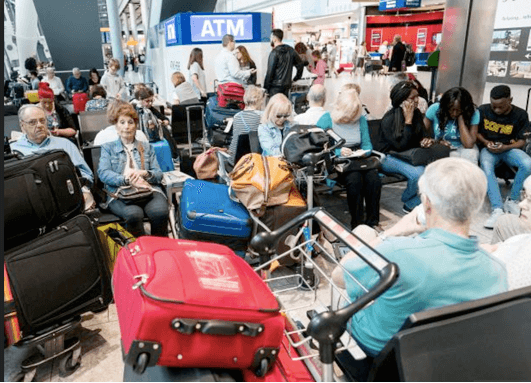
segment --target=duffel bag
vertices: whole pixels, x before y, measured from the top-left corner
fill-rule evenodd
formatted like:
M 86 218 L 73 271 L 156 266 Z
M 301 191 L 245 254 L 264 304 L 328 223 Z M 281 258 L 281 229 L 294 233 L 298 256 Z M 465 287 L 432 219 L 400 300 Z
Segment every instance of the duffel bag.
M 291 188 L 294 186 L 294 177 L 288 164 L 283 160 L 277 157 L 269 157 L 255 153 L 249 153 L 240 159 L 229 176 L 231 180 L 230 185 L 231 190 L 239 201 L 249 210 L 257 210 L 259 215 L 263 215 L 265 211 L 265 207 L 270 206 L 282 205 L 288 201 Z
M 244 104 L 243 99 L 245 91 L 242 85 L 237 83 L 229 82 L 230 83 L 219 84 L 217 89 L 218 101 L 220 107 L 226 107 L 230 104 L 236 104 L 240 109 L 244 109 Z
M 216 178 L 218 170 L 219 165 L 219 161 L 217 155 L 217 150 L 226 151 L 226 149 L 216 147 L 212 147 L 198 156 L 194 162 L 193 168 L 197 176 L 197 179 L 203 180 Z
M 281 146 L 281 152 L 288 162 L 302 165 L 302 159 L 305 154 L 310 153 L 319 153 L 324 149 L 330 138 L 326 132 L 322 129 L 317 127 L 312 127 L 300 125 L 296 125 L 289 130 L 284 139 Z

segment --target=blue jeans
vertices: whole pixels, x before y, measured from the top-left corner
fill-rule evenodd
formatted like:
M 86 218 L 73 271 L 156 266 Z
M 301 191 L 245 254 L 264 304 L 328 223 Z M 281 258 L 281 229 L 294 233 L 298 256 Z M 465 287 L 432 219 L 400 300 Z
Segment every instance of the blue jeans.
M 480 155 L 480 164 L 487 177 L 487 192 L 491 205 L 492 209 L 503 208 L 503 202 L 495 171 L 496 166 L 503 161 L 510 166 L 518 168 L 509 196 L 512 201 L 519 201 L 520 195 L 525 179 L 531 175 L 531 157 L 523 151 L 519 149 L 514 149 L 501 153 L 496 154 L 490 152 L 487 148 L 483 148 Z
M 382 170 L 386 173 L 399 174 L 407 178 L 407 185 L 405 190 L 402 195 L 401 199 L 402 201 L 408 209 L 412 209 L 421 203 L 418 193 L 418 180 L 423 173 L 425 168 L 424 166 L 414 166 L 406 162 L 396 158 L 388 154 L 382 164 Z
M 125 227 L 133 236 L 138 237 L 145 234 L 143 227 L 144 212 L 151 223 L 151 235 L 164 237 L 168 237 L 168 227 L 169 213 L 167 199 L 160 193 L 155 191 L 152 199 L 139 205 L 133 204 L 126 204 L 120 200 L 114 200 L 109 204 L 109 208 L 113 214 L 117 215 L 125 220 Z

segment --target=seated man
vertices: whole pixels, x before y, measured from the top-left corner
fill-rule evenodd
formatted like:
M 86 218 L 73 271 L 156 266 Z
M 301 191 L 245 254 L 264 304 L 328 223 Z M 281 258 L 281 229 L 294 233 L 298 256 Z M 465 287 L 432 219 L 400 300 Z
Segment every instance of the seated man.
M 295 122 L 301 125 L 311 125 L 319 127 L 325 130 L 332 128 L 333 123 L 329 112 L 324 109 L 324 106 L 326 102 L 326 90 L 324 86 L 319 84 L 311 86 L 307 96 L 309 104 L 309 109 L 305 112 L 294 117 Z
M 82 78 L 81 71 L 77 68 L 73 68 L 72 73 L 74 74 L 68 78 L 66 82 L 65 88 L 69 96 L 71 96 L 75 93 L 79 93 L 88 92 L 89 87 L 88 82 L 83 76 Z
M 375 357 L 401 327 L 409 315 L 420 311 L 486 297 L 506 291 L 508 287 L 506 270 L 504 264 L 479 247 L 478 238 L 469 236 L 469 229 L 473 215 L 479 211 L 484 200 L 488 182 L 481 169 L 468 161 L 458 158 L 445 158 L 429 164 L 418 182 L 426 224 L 428 230 L 414 238 L 404 237 L 380 238 L 384 242 L 376 247 L 382 255 L 399 266 L 400 276 L 393 286 L 368 307 L 357 313 L 353 318 L 350 332 L 367 355 Z M 345 257 L 340 263 L 367 287 L 374 284 L 376 273 L 357 257 Z M 353 300 L 363 292 L 357 284 L 338 266 L 333 274 L 334 282 L 344 280 L 349 297 Z
M 490 104 L 481 105 L 478 109 L 481 116 L 477 137 L 479 143 L 483 145 L 480 155 L 480 165 L 487 177 L 488 183 L 487 193 L 491 204 L 492 211 L 491 215 L 484 224 L 485 228 L 492 229 L 498 218 L 505 212 L 519 216 L 520 210 L 518 203 L 524 180 L 531 174 L 531 157 L 522 150 L 525 144 L 524 134 L 529 131 L 529 119 L 527 113 L 522 109 L 513 105 L 510 88 L 504 84 L 492 88 L 490 95 Z M 503 202 L 495 171 L 496 166 L 503 162 L 518 169 L 508 198 Z
M 24 155 L 29 155 L 37 153 L 43 153 L 55 149 L 65 151 L 69 156 L 72 162 L 79 171 L 81 175 L 81 184 L 84 185 L 82 190 L 86 201 L 94 201 L 88 187 L 93 184 L 94 180 L 93 173 L 81 155 L 78 148 L 71 142 L 67 139 L 59 137 L 52 136 L 47 127 L 47 121 L 45 112 L 40 106 L 28 104 L 21 107 L 18 112 L 19 122 L 23 133 L 22 137 L 11 145 L 12 150 L 21 152 Z

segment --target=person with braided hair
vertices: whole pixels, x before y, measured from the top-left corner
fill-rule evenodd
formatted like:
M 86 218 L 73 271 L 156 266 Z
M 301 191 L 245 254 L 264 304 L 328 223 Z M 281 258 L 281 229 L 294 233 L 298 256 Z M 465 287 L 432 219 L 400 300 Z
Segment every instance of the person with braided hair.
M 401 198 L 404 212 L 409 212 L 421 203 L 418 193 L 418 181 L 424 170 L 424 166 L 415 166 L 394 156 L 390 152 L 400 152 L 419 147 L 426 133 L 422 115 L 418 108 L 418 91 L 414 83 L 410 81 L 400 81 L 391 90 L 390 95 L 392 107 L 383 117 L 381 123 L 380 136 L 377 143 L 373 143 L 374 149 L 388 155 L 382 163 L 382 170 L 386 173 L 399 174 L 407 178 L 407 186 Z

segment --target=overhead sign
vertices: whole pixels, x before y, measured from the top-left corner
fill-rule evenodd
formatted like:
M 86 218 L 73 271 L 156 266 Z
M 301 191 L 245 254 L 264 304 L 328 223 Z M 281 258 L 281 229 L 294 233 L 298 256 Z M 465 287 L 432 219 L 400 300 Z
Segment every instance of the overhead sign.
M 191 42 L 212 42 L 221 41 L 223 36 L 227 34 L 230 34 L 234 36 L 236 40 L 253 40 L 253 24 L 252 15 L 210 15 L 206 16 L 202 15 L 195 15 L 190 16 L 191 38 Z
M 168 46 L 175 45 L 178 43 L 177 32 L 179 30 L 176 26 L 176 19 L 177 18 L 173 17 L 172 18 L 166 21 L 165 24 L 165 31 L 166 45 Z
M 421 0 L 380 0 L 379 5 L 379 11 L 395 10 L 401 8 L 417 8 L 421 6 Z

